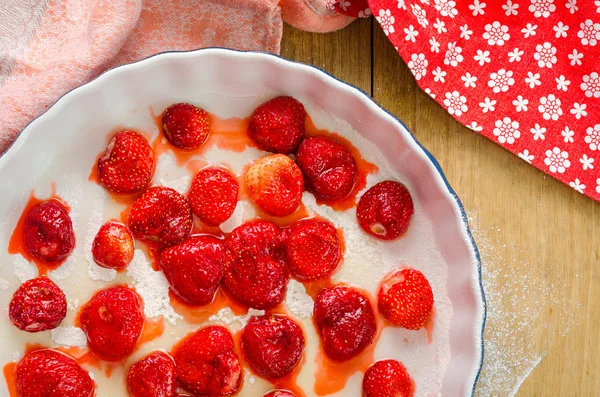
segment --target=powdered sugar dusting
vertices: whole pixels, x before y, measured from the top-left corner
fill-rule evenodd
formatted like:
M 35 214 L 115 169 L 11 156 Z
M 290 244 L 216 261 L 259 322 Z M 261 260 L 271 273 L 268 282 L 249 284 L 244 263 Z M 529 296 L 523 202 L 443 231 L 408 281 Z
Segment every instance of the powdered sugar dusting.
M 306 319 L 311 318 L 313 311 L 314 301 L 306 292 L 304 285 L 293 279 L 288 282 L 285 304 L 290 311 L 297 317 Z
M 86 337 L 84 333 L 80 328 L 71 326 L 70 327 L 60 326 L 50 331 L 52 339 L 57 345 L 67 347 L 86 347 L 87 343 Z
M 10 282 L 7 280 L 1 277 L 0 278 L 0 290 L 4 290 L 3 291 L 7 290 L 10 286 Z
M 93 242 L 96 235 L 103 224 L 104 192 L 100 191 L 101 187 L 97 187 L 98 192 L 94 196 L 91 209 L 92 212 L 88 222 L 86 235 L 84 245 L 85 258 L 88 266 L 88 276 L 93 280 L 108 282 L 114 280 L 117 274 L 116 270 L 104 268 L 97 265 L 93 258 L 92 249 Z
M 28 261 L 20 255 L 15 255 L 13 261 L 14 275 L 19 279 L 21 283 L 23 283 L 38 276 L 38 270 L 36 266 Z
M 261 316 L 266 313 L 262 310 L 258 310 L 250 308 L 246 314 L 242 316 L 235 315 L 229 307 L 225 307 L 215 314 L 211 315 L 208 319 L 209 322 L 214 322 L 223 325 L 231 326 L 232 325 L 236 325 L 240 328 L 232 327 L 234 330 L 243 328 L 247 323 L 251 317 L 256 316 Z

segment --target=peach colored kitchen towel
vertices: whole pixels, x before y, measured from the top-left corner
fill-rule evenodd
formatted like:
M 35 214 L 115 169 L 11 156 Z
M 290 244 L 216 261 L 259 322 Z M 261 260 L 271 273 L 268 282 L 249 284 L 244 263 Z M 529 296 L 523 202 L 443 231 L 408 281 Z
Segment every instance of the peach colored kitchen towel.
M 279 53 L 284 19 L 292 25 L 308 30 L 323 32 L 339 29 L 354 19 L 338 14 L 327 6 L 328 0 L 70 0 L 2 0 L 0 4 L 0 154 L 6 150 L 20 131 L 32 120 L 48 108 L 64 93 L 92 79 L 109 68 L 138 60 L 159 52 L 171 50 L 188 50 L 211 46 Z

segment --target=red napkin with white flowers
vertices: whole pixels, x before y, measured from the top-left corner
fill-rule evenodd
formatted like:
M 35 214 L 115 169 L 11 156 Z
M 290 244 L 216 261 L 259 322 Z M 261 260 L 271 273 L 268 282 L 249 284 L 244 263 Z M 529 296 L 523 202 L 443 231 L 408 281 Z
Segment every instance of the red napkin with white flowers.
M 494 141 L 544 172 L 567 184 L 583 194 L 600 201 L 600 0 L 592 0 L 368 0 L 338 0 L 332 5 L 339 12 L 355 16 L 374 16 L 411 70 L 418 84 L 459 122 Z

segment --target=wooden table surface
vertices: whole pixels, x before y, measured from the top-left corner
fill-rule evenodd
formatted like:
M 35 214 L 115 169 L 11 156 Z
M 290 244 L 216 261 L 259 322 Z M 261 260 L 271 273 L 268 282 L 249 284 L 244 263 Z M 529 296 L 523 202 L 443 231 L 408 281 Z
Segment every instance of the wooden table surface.
M 506 396 L 510 391 L 501 389 L 518 377 L 527 375 L 523 369 L 537 357 L 544 356 L 522 384 L 517 396 L 599 396 L 600 389 L 600 205 L 530 166 L 496 144 L 460 125 L 417 86 L 411 74 L 375 21 L 370 19 L 356 21 L 343 30 L 325 35 L 302 32 L 286 25 L 280 54 L 285 58 L 315 65 L 369 93 L 380 104 L 403 120 L 416 137 L 439 161 L 451 185 L 463 202 L 481 252 L 488 300 L 488 325 L 486 329 L 486 360 L 476 396 Z

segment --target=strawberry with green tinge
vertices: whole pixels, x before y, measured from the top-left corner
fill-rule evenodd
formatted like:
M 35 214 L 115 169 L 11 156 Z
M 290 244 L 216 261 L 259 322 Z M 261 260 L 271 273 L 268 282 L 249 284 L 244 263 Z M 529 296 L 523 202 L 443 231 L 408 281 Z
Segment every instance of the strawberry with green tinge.
M 165 249 L 160 253 L 159 265 L 169 282 L 171 291 L 183 301 L 191 305 L 206 305 L 212 301 L 222 279 L 225 250 L 223 241 L 211 236 L 204 235 L 200 236 L 192 236 L 180 243 Z
M 164 247 L 179 243 L 189 235 L 191 231 L 193 222 L 192 213 L 190 207 L 186 198 L 173 189 L 161 186 L 155 186 L 150 188 L 140 197 L 133 203 L 129 217 L 129 227 L 136 237 L 146 241 L 152 242 Z
M 305 123 L 307 115 L 303 105 L 298 101 L 291 97 L 287 96 L 282 96 L 271 99 L 259 106 L 253 113 L 250 120 L 248 130 L 249 136 L 265 150 L 278 153 L 289 154 L 295 151 L 303 137 L 305 132 Z
M 39 277 L 27 281 L 20 286 L 14 294 L 9 305 L 9 315 L 10 319 L 15 326 L 21 330 L 29 332 L 39 332 L 54 329 L 60 324 L 67 314 L 67 302 L 64 292 L 52 281 L 46 277 Z
M 358 222 L 362 229 L 366 232 L 382 240 L 390 240 L 398 238 L 406 232 L 414 212 L 414 207 L 410 194 L 405 186 L 400 183 L 393 181 L 384 181 L 373 186 L 366 191 L 360 199 L 356 210 Z
M 424 327 L 431 314 L 434 302 L 434 296 L 430 285 L 427 279 L 420 271 L 413 269 L 403 269 L 391 273 L 385 277 L 381 284 L 378 294 L 378 307 L 380 312 L 386 319 L 395 324 L 407 329 L 416 330 Z
M 373 364 L 365 373 L 362 384 L 363 392 L 363 397 L 412 397 L 414 393 L 414 386 L 410 376 L 404 366 L 399 362 L 395 360 L 380 360 Z
M 50 263 L 56 263 L 65 260 L 73 250 L 75 245 L 75 236 L 70 216 L 67 209 L 63 203 L 56 199 L 52 199 L 36 205 L 27 213 L 23 229 L 23 240 L 25 248 L 29 254 Z
M 99 266 L 112 269 L 119 270 L 123 269 L 132 261 L 134 254 L 134 243 L 132 234 L 126 226 L 118 222 L 111 221 L 104 224 L 99 230 L 93 241 L 92 252 L 94 260 Z
M 190 336 L 179 346 L 175 349 L 173 356 L 176 364 L 177 376 L 180 386 L 192 393 L 203 396 L 227 396 L 235 394 L 241 385 L 242 377 L 242 369 L 238 358 L 234 350 L 234 342 L 231 334 L 224 326 L 212 325 L 200 329 Z
M 296 161 L 303 173 L 306 181 L 306 188 L 313 193 L 321 201 L 330 202 L 344 198 L 351 192 L 357 180 L 358 170 L 356 160 L 353 155 L 347 148 L 337 141 L 328 137 L 316 136 L 305 139 L 300 145 L 296 155 Z
M 286 262 L 292 275 L 298 279 L 304 281 L 313 281 L 330 277 L 337 269 L 341 259 L 341 248 L 336 229 L 329 221 L 323 219 L 313 218 L 298 221 L 289 228 L 285 242 L 285 246 Z
M 304 190 L 304 183 L 302 173 L 296 164 L 288 157 L 282 154 L 275 154 L 260 158 L 253 163 L 246 172 L 245 177 L 246 186 L 250 197 L 260 209 L 271 215 L 278 216 L 286 216 L 291 214 L 301 205 L 302 194 Z
M 103 156 L 98 160 L 97 165 L 98 178 L 101 185 L 113 192 L 124 194 L 138 193 L 145 189 L 150 183 L 153 177 L 155 169 L 155 163 L 154 152 L 146 137 L 141 134 L 134 131 L 123 131 L 116 134 L 109 143 Z
M 177 389 L 176 370 L 174 361 L 169 355 L 160 351 L 156 351 L 137 362 L 132 365 L 127 374 L 127 386 L 130 397 L 175 397 Z
M 206 140 L 210 132 L 210 119 L 208 114 L 205 110 L 188 103 L 177 103 L 167 108 L 162 115 L 162 122 L 165 135 L 169 141 L 175 146 L 181 149 L 190 150 L 196 149 L 202 145 Z
M 192 211 L 203 223 L 214 226 L 217 226 L 229 219 L 235 210 L 238 200 L 239 188 L 239 184 L 235 177 L 228 172 L 224 170 L 216 168 L 208 168 L 200 171 L 194 178 L 188 193 L 188 197 Z

